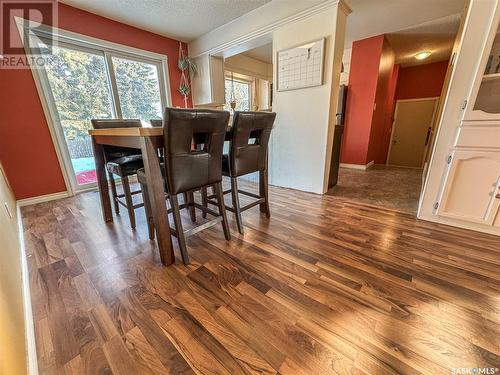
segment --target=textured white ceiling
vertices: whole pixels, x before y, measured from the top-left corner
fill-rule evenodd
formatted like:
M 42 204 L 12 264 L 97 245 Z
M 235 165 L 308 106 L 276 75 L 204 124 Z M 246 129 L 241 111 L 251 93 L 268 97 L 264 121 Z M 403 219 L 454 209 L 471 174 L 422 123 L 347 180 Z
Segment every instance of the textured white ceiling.
M 346 31 L 346 41 L 345 48 L 350 48 L 353 41 L 359 40 L 372 36 L 396 32 L 400 30 L 411 28 L 426 22 L 448 16 L 457 14 L 462 12 L 464 8 L 465 0 L 347 0 L 353 11 L 348 17 Z
M 270 1 L 271 0 L 140 0 L 59 0 L 62 2 L 75 7 L 158 34 L 175 38 L 184 41 L 189 41 L 198 37 Z
M 454 15 L 425 23 L 419 26 L 392 33 L 386 35 L 388 40 L 396 55 L 396 62 L 405 66 L 417 65 L 449 59 L 460 22 L 460 15 Z M 415 59 L 413 55 L 422 51 L 429 51 L 433 53 L 429 58 L 420 61 Z
M 272 43 L 269 43 L 264 45 L 247 51 L 243 53 L 245 55 L 269 64 L 272 63 L 272 56 L 273 58 L 272 51 Z

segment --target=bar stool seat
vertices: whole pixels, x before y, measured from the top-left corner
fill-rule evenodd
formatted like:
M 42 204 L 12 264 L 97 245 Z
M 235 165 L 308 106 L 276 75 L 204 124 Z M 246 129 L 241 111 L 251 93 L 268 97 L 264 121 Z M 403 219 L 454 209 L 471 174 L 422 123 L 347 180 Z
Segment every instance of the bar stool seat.
M 106 163 L 106 167 L 109 172 L 115 174 L 119 176 L 129 176 L 134 174 L 139 170 L 137 169 L 143 168 L 143 162 L 142 155 L 129 155 L 118 158 L 110 160 Z
M 131 191 L 129 177 L 135 175 L 138 169 L 143 168 L 143 161 L 140 149 L 106 145 L 104 149 L 107 173 L 113 197 L 113 201 L 116 214 L 120 213 L 120 205 L 126 208 L 129 216 L 130 224 L 133 230 L 136 226 L 134 209 L 144 206 L 143 203 L 134 204 L 133 195 L 141 193 L 141 190 Z M 92 119 L 91 122 L 94 129 L 119 128 L 134 128 L 141 127 L 143 123 L 138 119 Z M 119 176 L 121 180 L 123 189 L 123 194 L 118 194 L 114 175 Z

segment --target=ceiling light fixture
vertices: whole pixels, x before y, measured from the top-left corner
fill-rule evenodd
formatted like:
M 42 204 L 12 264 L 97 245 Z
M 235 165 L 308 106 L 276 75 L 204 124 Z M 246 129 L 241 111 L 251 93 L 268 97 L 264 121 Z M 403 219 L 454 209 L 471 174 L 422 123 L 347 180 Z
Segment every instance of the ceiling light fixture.
M 423 60 L 429 57 L 432 53 L 432 52 L 427 51 L 423 51 L 414 55 L 415 59 L 419 60 Z

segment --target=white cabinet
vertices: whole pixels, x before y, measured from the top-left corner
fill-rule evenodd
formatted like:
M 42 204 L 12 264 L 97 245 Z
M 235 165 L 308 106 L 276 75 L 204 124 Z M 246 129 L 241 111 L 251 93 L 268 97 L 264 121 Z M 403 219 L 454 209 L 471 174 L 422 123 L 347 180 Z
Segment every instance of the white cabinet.
M 197 66 L 198 73 L 192 79 L 192 97 L 194 106 L 219 106 L 225 104 L 225 89 L 224 66 L 224 62 L 222 57 L 217 57 L 206 54 L 198 57 L 194 60 Z
M 439 126 L 430 164 L 420 203 L 418 217 L 425 219 L 500 235 L 500 46 L 500 0 L 470 0 L 464 16 L 461 31 L 454 48 L 449 84 L 446 88 L 442 110 L 439 116 Z
M 485 224 L 492 225 L 496 216 L 500 202 L 496 197 L 499 192 L 500 177 L 500 152 L 460 151 L 454 151 L 451 156 L 451 161 L 440 203 L 437 212 L 438 215 Z
M 497 27 L 493 27 L 490 31 L 480 63 L 467 105 L 466 112 L 464 118 L 466 120 L 496 120 L 500 121 L 500 31 Z
M 496 218 L 493 225 L 495 227 L 500 228 L 500 209 L 499 212 L 497 212 Z

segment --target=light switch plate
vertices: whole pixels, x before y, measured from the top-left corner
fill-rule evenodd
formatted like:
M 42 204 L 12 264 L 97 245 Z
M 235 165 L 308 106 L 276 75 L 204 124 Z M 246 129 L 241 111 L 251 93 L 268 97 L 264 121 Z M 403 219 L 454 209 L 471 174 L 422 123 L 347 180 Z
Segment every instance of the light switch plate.
M 13 215 L 7 203 L 8 202 L 4 202 L 4 205 L 6 210 L 8 214 L 11 219 L 13 218 Z

